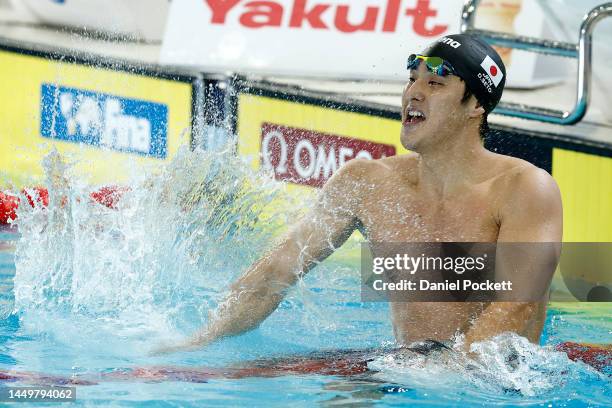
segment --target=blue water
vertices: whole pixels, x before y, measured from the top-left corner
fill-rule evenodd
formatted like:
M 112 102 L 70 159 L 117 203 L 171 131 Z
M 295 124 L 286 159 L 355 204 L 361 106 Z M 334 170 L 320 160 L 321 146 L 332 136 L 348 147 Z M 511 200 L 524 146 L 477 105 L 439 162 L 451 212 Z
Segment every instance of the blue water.
M 23 371 L 95 380 L 97 385 L 77 386 L 77 405 L 148 406 L 395 406 L 612 406 L 612 375 L 572 361 L 551 347 L 563 341 L 612 343 L 612 321 L 609 304 L 551 304 L 541 346 L 532 345 L 517 336 L 503 336 L 481 344 L 477 352 L 482 364 L 468 370 L 464 360 L 441 356 L 404 360 L 391 354 L 377 358 L 369 366 L 377 373 L 353 377 L 310 375 L 289 375 L 271 378 L 212 379 L 205 383 L 143 379 L 114 380 L 107 375 L 119 369 L 166 366 L 191 368 L 242 365 L 249 361 L 326 350 L 393 347 L 393 340 L 387 303 L 360 303 L 358 264 L 335 258 L 320 265 L 293 289 L 275 313 L 253 332 L 214 344 L 197 352 L 151 357 L 153 347 L 181 338 L 205 322 L 224 294 L 226 286 L 272 243 L 275 230 L 289 223 L 295 214 L 280 216 L 269 210 L 284 192 L 267 179 L 218 164 L 215 160 L 184 152 L 182 159 L 151 180 L 135 180 L 147 189 L 145 196 L 137 189 L 118 210 L 109 210 L 86 201 L 87 186 L 67 170 L 68 185 L 51 185 L 51 207 L 21 210 L 19 230 L 5 227 L 0 231 L 0 310 L 3 316 L 0 326 L 0 370 Z M 204 201 L 194 200 L 203 185 L 216 193 Z M 54 197 L 69 196 L 68 205 L 55 205 Z M 505 357 L 511 352 L 520 357 L 510 365 Z M 193 182 L 195 173 L 202 175 L 199 182 Z

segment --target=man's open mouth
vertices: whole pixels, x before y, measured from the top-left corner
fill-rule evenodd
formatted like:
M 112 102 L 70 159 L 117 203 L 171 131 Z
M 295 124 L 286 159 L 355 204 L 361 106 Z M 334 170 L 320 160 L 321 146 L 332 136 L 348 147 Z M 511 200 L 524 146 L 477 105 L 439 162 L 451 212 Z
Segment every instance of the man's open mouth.
M 420 123 L 426 120 L 426 117 L 424 113 L 418 110 L 412 109 L 411 109 L 407 111 L 405 123 L 408 124 L 415 124 Z

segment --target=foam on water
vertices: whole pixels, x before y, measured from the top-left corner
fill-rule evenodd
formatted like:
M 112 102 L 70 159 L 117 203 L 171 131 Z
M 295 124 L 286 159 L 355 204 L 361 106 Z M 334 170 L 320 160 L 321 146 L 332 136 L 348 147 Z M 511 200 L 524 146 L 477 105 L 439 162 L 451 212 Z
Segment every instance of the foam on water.
M 383 381 L 400 384 L 408 384 L 416 388 L 454 395 L 461 389 L 460 393 L 472 393 L 477 398 L 482 398 L 484 393 L 490 398 L 511 395 L 526 397 L 550 396 L 555 393 L 560 399 L 559 390 L 571 383 L 599 383 L 603 385 L 610 382 L 605 375 L 582 363 L 570 361 L 565 353 L 555 351 L 552 347 L 542 347 L 531 343 L 525 338 L 512 333 L 505 333 L 485 341 L 473 344 L 469 355 L 457 349 L 453 352 L 435 352 L 427 356 L 402 352 L 392 353 L 376 359 L 368 364 L 369 368 L 378 371 L 376 377 Z

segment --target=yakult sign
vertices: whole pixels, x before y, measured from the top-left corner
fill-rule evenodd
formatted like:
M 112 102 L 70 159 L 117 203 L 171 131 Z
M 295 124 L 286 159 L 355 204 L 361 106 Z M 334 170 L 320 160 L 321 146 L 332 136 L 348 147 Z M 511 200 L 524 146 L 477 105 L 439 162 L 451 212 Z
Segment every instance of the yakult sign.
M 379 30 L 383 32 L 396 32 L 402 0 L 389 0 L 379 6 L 373 6 L 365 7 L 364 18 L 359 22 L 349 22 L 349 15 L 352 5 L 334 5 L 329 3 L 312 1 L 308 5 L 308 0 L 296 0 L 285 9 L 282 3 L 273 1 L 214 0 L 204 0 L 211 13 L 210 24 L 226 25 L 229 13 L 236 8 L 240 14 L 237 22 L 245 28 L 256 29 L 266 27 L 282 27 L 284 14 L 289 15 L 289 20 L 285 19 L 288 28 L 299 29 L 308 26 L 312 28 L 350 33 L 361 31 L 372 32 Z M 448 25 L 435 25 L 430 29 L 426 28 L 427 19 L 437 16 L 437 11 L 431 8 L 430 0 L 419 0 L 414 8 L 406 8 L 406 15 L 413 18 L 412 26 L 415 33 L 424 36 L 437 36 L 447 31 Z M 352 4 L 353 9 L 359 6 Z M 378 17 L 384 15 L 383 19 Z
M 411 52 L 419 50 L 439 36 L 457 31 L 462 0 L 362 0 L 358 1 L 338 0 L 277 0 L 261 1 L 239 0 L 175 0 L 172 4 L 161 56 L 162 63 L 195 66 L 201 68 L 247 72 L 255 71 L 276 74 L 370 78 L 401 78 L 405 73 L 405 58 Z
M 277 180 L 315 187 L 320 187 L 342 166 L 348 161 L 355 158 L 376 159 L 396 155 L 396 150 L 395 146 L 327 134 L 296 128 L 264 123 L 262 127 L 261 144 L 261 166 L 268 171 L 273 171 Z

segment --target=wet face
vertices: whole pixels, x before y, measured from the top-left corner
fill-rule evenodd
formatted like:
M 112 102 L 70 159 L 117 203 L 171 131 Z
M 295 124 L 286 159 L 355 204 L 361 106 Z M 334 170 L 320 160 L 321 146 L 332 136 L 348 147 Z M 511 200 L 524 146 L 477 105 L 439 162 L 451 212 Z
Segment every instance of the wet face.
M 466 89 L 464 83 L 458 76 L 450 75 L 443 77 L 434 74 L 427 70 L 426 64 L 420 63 L 418 69 L 410 70 L 410 78 L 404 89 L 402 100 L 402 120 L 401 141 L 404 147 L 410 150 L 418 152 L 430 147 L 441 146 L 445 139 L 451 136 L 467 125 L 470 109 L 474 109 L 475 100 L 468 103 L 460 103 Z

